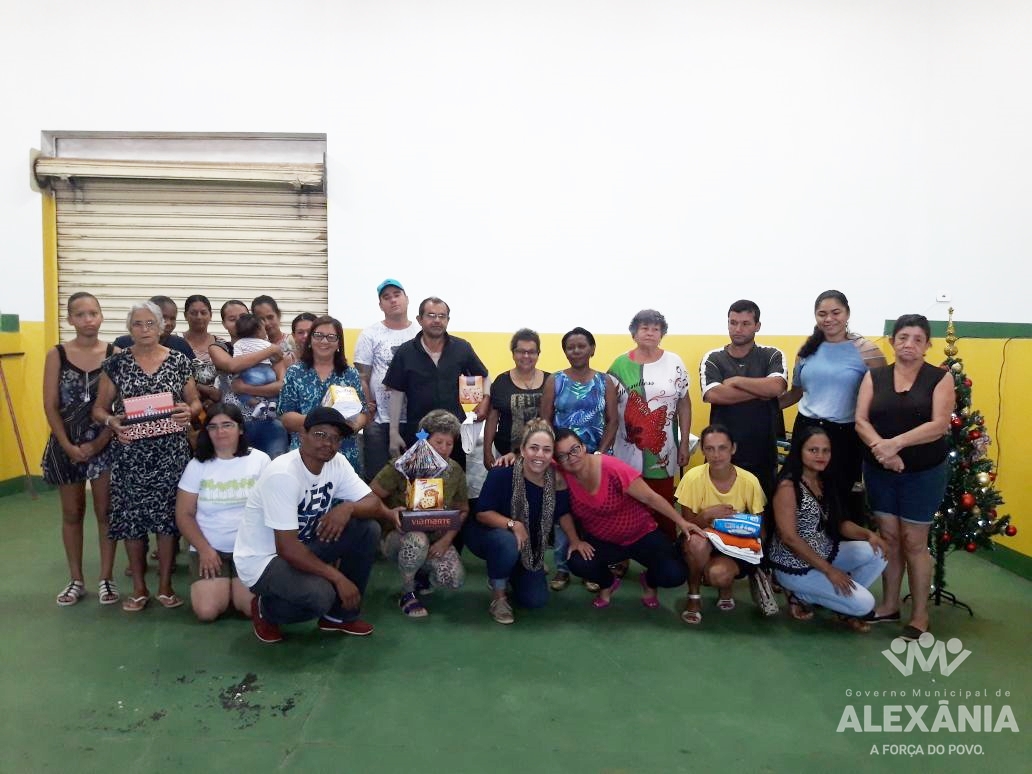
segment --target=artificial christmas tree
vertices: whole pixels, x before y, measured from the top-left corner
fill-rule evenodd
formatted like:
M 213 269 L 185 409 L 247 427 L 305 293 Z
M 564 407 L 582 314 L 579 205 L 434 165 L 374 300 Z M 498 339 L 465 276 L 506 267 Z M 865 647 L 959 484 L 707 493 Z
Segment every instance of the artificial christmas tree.
M 962 360 L 957 357 L 956 337 L 952 318 L 954 309 L 950 308 L 946 335 L 945 360 L 941 367 L 953 374 L 956 396 L 948 439 L 951 448 L 948 454 L 949 476 L 944 499 L 934 517 L 929 536 L 929 546 L 935 558 L 935 565 L 931 597 L 938 606 L 944 599 L 973 613 L 970 608 L 945 589 L 945 559 L 950 550 L 962 549 L 972 553 L 981 548 L 994 550 L 993 535 L 1013 536 L 1018 531 L 1010 522 L 1010 515 L 999 515 L 998 508 L 1005 502 L 995 486 L 996 476 L 995 464 L 986 452 L 991 442 L 981 412 L 971 408 L 972 381 L 965 373 Z

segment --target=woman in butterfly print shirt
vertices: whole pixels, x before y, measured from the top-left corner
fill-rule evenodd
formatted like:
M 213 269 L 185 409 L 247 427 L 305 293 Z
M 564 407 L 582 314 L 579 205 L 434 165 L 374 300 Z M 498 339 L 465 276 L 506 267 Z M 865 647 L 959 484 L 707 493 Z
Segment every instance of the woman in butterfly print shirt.
M 688 462 L 691 419 L 691 401 L 688 393 L 689 377 L 683 362 L 678 355 L 660 348 L 660 344 L 668 329 L 665 317 L 656 310 L 646 309 L 637 313 L 628 326 L 636 348 L 616 358 L 608 372 L 616 380 L 620 422 L 613 449 L 615 456 L 640 471 L 645 483 L 669 502 L 673 502 L 675 473 Z M 657 522 L 665 534 L 672 539 L 676 536 L 676 528 L 672 521 L 657 513 Z

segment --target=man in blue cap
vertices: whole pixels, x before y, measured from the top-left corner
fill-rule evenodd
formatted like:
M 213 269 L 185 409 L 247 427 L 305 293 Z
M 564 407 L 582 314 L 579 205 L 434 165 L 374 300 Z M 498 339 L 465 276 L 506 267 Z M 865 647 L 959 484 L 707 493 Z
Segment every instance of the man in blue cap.
M 408 318 L 408 297 L 400 281 L 387 277 L 377 287 L 379 305 L 385 317 L 366 328 L 359 334 L 354 353 L 354 360 L 361 376 L 363 391 L 367 399 L 366 410 L 370 418 L 363 431 L 363 468 L 366 481 L 371 481 L 389 460 L 389 392 L 382 382 L 398 348 L 420 331 L 419 325 Z M 400 419 L 403 434 L 408 431 L 404 407 Z

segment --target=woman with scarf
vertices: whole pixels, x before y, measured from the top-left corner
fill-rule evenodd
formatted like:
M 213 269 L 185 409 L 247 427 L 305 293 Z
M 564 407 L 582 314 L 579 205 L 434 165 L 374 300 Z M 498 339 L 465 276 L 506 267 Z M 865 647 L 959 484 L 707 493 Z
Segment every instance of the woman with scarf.
M 490 470 L 479 496 L 477 519 L 468 521 L 463 533 L 465 544 L 474 554 L 486 561 L 492 599 L 489 610 L 493 619 L 500 624 L 511 624 L 515 621 L 506 586 L 511 587 L 516 606 L 531 609 L 542 607 L 547 603 L 549 592 L 544 563 L 544 555 L 554 524 L 566 525 L 571 532 L 573 528 L 566 486 L 552 464 L 555 440 L 552 428 L 544 420 L 536 419 L 527 423 L 518 455 L 511 467 L 497 467 Z

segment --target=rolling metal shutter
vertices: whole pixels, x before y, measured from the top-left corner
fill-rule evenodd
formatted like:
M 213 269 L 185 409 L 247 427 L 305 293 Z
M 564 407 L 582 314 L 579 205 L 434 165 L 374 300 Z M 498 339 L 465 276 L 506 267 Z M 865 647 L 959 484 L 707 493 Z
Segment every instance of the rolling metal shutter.
M 108 341 L 125 332 L 125 317 L 131 304 L 157 294 L 172 296 L 181 310 L 176 332 L 184 332 L 183 302 L 190 294 L 203 293 L 213 304 L 212 333 L 224 334 L 217 310 L 226 299 L 239 299 L 249 304 L 256 295 L 269 294 L 279 302 L 285 329 L 296 314 L 306 310 L 320 315 L 327 311 L 327 220 L 322 165 L 166 163 L 47 158 L 36 161 L 36 178 L 44 180 L 56 196 L 58 281 L 62 339 L 72 334 L 63 317 L 68 296 L 83 289 L 99 297 L 106 317 L 101 336 Z

